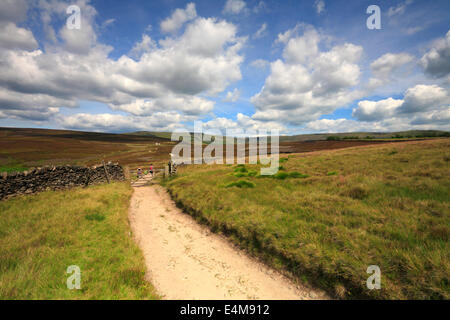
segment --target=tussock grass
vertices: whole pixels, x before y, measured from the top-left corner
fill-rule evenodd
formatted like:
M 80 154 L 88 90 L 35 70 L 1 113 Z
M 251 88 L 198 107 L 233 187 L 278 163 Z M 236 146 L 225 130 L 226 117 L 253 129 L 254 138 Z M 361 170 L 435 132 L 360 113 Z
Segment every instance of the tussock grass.
M 226 185 L 227 188 L 233 187 L 244 188 L 254 188 L 255 186 L 256 185 L 252 182 L 244 180 L 240 180 L 236 182 L 232 182 Z
M 268 179 L 246 178 L 255 183 L 255 188 L 220 188 L 225 184 L 238 182 L 231 167 L 215 165 L 191 166 L 180 168 L 178 176 L 165 182 L 167 188 L 179 205 L 213 230 L 226 234 L 235 242 L 274 267 L 290 271 L 294 276 L 326 289 L 340 298 L 437 299 L 449 299 L 450 255 L 449 239 L 450 229 L 450 178 L 449 173 L 450 139 L 400 143 L 396 144 L 396 153 L 391 155 L 392 147 L 384 145 L 294 155 L 283 163 L 287 173 L 300 172 L 307 177 L 300 179 Z M 366 270 L 369 265 L 380 265 L 382 275 L 381 290 L 368 290 L 366 286 L 367 275 Z M 259 165 L 247 165 L 248 170 L 259 171 Z M 336 176 L 327 174 L 336 171 Z
M 125 182 L 66 191 L 52 191 L 30 196 L 19 197 L 0 202 L 0 299 L 149 299 L 156 298 L 152 286 L 144 279 L 145 267 L 142 254 L 131 238 L 127 212 L 129 200 L 132 193 L 131 187 Z M 78 265 L 81 270 L 81 290 L 67 290 L 66 280 L 71 274 L 66 274 L 67 266 Z

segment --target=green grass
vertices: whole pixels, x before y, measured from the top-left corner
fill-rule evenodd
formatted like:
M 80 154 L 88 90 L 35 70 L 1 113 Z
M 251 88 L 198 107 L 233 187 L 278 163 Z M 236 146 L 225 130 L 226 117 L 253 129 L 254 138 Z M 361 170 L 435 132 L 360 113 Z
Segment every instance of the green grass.
M 28 170 L 29 168 L 11 159 L 9 159 L 7 164 L 1 165 L 0 166 L 0 173 L 5 172 L 9 173 L 18 172 L 22 172 Z
M 244 188 L 254 188 L 255 186 L 256 185 L 252 182 L 251 182 L 244 180 L 240 180 L 236 182 L 232 182 L 226 185 L 227 188 L 233 187 Z
M 151 285 L 144 279 L 145 267 L 143 256 L 131 237 L 127 214 L 129 201 L 132 191 L 128 183 L 114 183 L 107 185 L 103 185 L 68 191 L 52 191 L 30 196 L 18 197 L 0 202 L 0 299 L 152 299 L 157 298 Z M 78 265 L 81 270 L 81 290 L 68 290 L 66 283 L 67 279 L 70 275 L 65 272 L 70 265 Z
M 163 183 L 177 203 L 200 221 L 208 224 L 212 230 L 226 234 L 233 241 L 276 268 L 290 271 L 297 278 L 323 288 L 340 298 L 411 299 L 449 299 L 450 257 L 449 237 L 450 231 L 450 180 L 449 175 L 450 139 L 395 144 L 395 154 L 389 144 L 297 155 L 282 161 L 286 171 L 280 172 L 294 175 L 302 179 L 262 179 L 247 177 L 248 181 L 256 185 L 252 188 L 222 188 L 224 184 L 238 183 L 239 179 L 233 176 L 233 169 L 227 166 L 213 165 L 192 166 L 180 168 L 178 176 Z M 366 286 L 367 275 L 366 270 L 369 265 L 378 265 L 382 269 L 381 290 L 368 290 Z M 259 171 L 259 165 L 246 165 L 248 171 Z

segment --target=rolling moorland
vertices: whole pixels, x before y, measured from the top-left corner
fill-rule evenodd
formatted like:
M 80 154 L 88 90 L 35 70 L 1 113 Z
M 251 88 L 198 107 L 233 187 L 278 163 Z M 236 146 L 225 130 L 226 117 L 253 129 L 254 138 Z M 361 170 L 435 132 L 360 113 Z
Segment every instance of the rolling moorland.
M 281 142 L 281 149 L 293 154 L 281 155 L 280 172 L 273 178 L 259 176 L 259 165 L 205 165 L 180 167 L 177 176 L 159 182 L 167 188 L 180 207 L 216 232 L 223 233 L 240 246 L 269 265 L 288 273 L 291 277 L 324 289 L 336 298 L 445 299 L 450 298 L 449 277 L 450 178 L 449 174 L 450 140 L 446 138 L 418 141 L 416 136 L 391 139 L 395 134 L 383 137 L 396 143 L 377 142 L 370 139 L 344 139 L 340 140 L 324 135 L 320 141 Z M 127 217 L 131 188 L 128 182 L 63 191 L 50 191 L 34 195 L 17 197 L 0 202 L 0 299 L 158 299 L 151 284 L 146 281 L 142 253 L 132 240 Z M 60 164 L 91 165 L 104 159 L 134 168 L 152 163 L 159 167 L 166 163 L 174 142 L 154 134 L 110 134 L 52 130 L 0 128 L 0 171 L 22 171 L 32 167 Z M 65 268 L 75 259 L 83 262 L 83 290 L 67 291 Z M 382 289 L 369 291 L 365 286 L 367 265 L 379 265 L 382 272 Z
M 450 140 L 437 140 L 379 145 L 294 155 L 283 157 L 279 173 L 273 177 L 259 176 L 259 165 L 216 166 L 207 165 L 181 168 L 177 176 L 163 182 L 179 206 L 215 231 L 227 235 L 237 244 L 276 268 L 290 272 L 292 276 L 321 287 L 340 298 L 439 299 L 450 299 L 449 281 L 450 187 L 449 165 L 450 157 Z M 365 285 L 367 276 L 366 270 L 369 265 L 379 265 L 382 273 L 382 289 L 369 291 Z

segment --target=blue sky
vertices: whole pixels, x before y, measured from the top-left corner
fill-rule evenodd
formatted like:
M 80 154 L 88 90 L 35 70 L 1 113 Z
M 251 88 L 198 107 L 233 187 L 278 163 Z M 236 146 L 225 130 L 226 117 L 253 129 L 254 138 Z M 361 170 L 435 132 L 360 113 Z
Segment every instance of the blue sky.
M 0 82 L 0 126 L 60 128 L 94 131 L 123 132 L 141 130 L 170 131 L 183 127 L 191 128 L 194 120 L 202 120 L 209 129 L 241 128 L 249 130 L 278 128 L 285 134 L 319 132 L 386 131 L 417 129 L 450 129 L 450 64 L 449 1 L 422 1 L 414 0 L 392 1 L 343 1 L 339 0 L 277 1 L 262 0 L 186 1 L 120 1 L 4 0 L 0 5 Z M 371 4 L 380 7 L 381 29 L 367 29 L 366 22 L 370 15 L 365 12 Z M 66 22 L 70 15 L 65 11 L 70 4 L 80 8 L 81 29 L 68 29 Z

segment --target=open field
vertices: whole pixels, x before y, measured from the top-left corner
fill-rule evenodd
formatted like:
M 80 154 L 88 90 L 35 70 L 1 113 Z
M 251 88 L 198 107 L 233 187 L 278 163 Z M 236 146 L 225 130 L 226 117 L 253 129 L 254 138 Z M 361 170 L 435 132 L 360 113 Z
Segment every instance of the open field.
M 151 133 L 145 132 L 129 134 L 114 134 L 59 130 L 4 128 L 0 128 L 0 172 L 24 171 L 32 167 L 39 167 L 47 165 L 88 165 L 99 164 L 103 160 L 116 162 L 134 169 L 141 167 L 147 168 L 151 162 L 156 168 L 162 168 L 169 159 L 169 154 L 176 142 L 170 141 L 170 133 Z M 280 153 L 295 153 L 344 148 L 356 146 L 380 143 L 380 141 L 352 141 L 348 140 L 340 141 L 299 141 L 292 141 L 280 142 Z M 283 141 L 283 137 L 279 138 Z
M 288 271 L 294 276 L 323 288 L 340 298 L 361 297 L 399 299 L 449 299 L 450 255 L 449 239 L 450 229 L 450 139 L 435 140 L 366 146 L 355 148 L 291 155 L 282 159 L 280 174 L 270 178 L 258 176 L 259 165 L 234 166 L 216 165 L 189 166 L 180 168 L 178 176 L 165 181 L 164 184 L 180 206 L 214 231 L 228 235 L 233 241 L 276 268 Z M 381 290 L 368 290 L 366 285 L 368 265 L 378 265 L 382 271 Z
M 168 161 L 170 151 L 175 143 L 167 139 L 151 136 L 143 136 L 120 134 L 112 134 L 57 130 L 32 129 L 0 128 L 0 172 L 5 171 L 25 170 L 31 167 L 38 167 L 48 165 L 91 165 L 101 163 L 101 160 L 118 162 L 122 165 L 126 165 L 134 167 L 152 164 L 156 166 L 162 166 Z
M 130 228 L 128 222 L 128 211 L 129 201 L 132 191 L 128 183 L 114 183 L 70 191 L 45 192 L 37 195 L 20 197 L 0 202 L 0 299 L 152 299 L 157 298 L 151 286 L 144 278 L 146 270 L 142 254 L 130 235 Z M 81 290 L 69 290 L 66 285 L 67 278 L 71 275 L 65 272 L 70 265 L 78 265 L 81 270 Z

